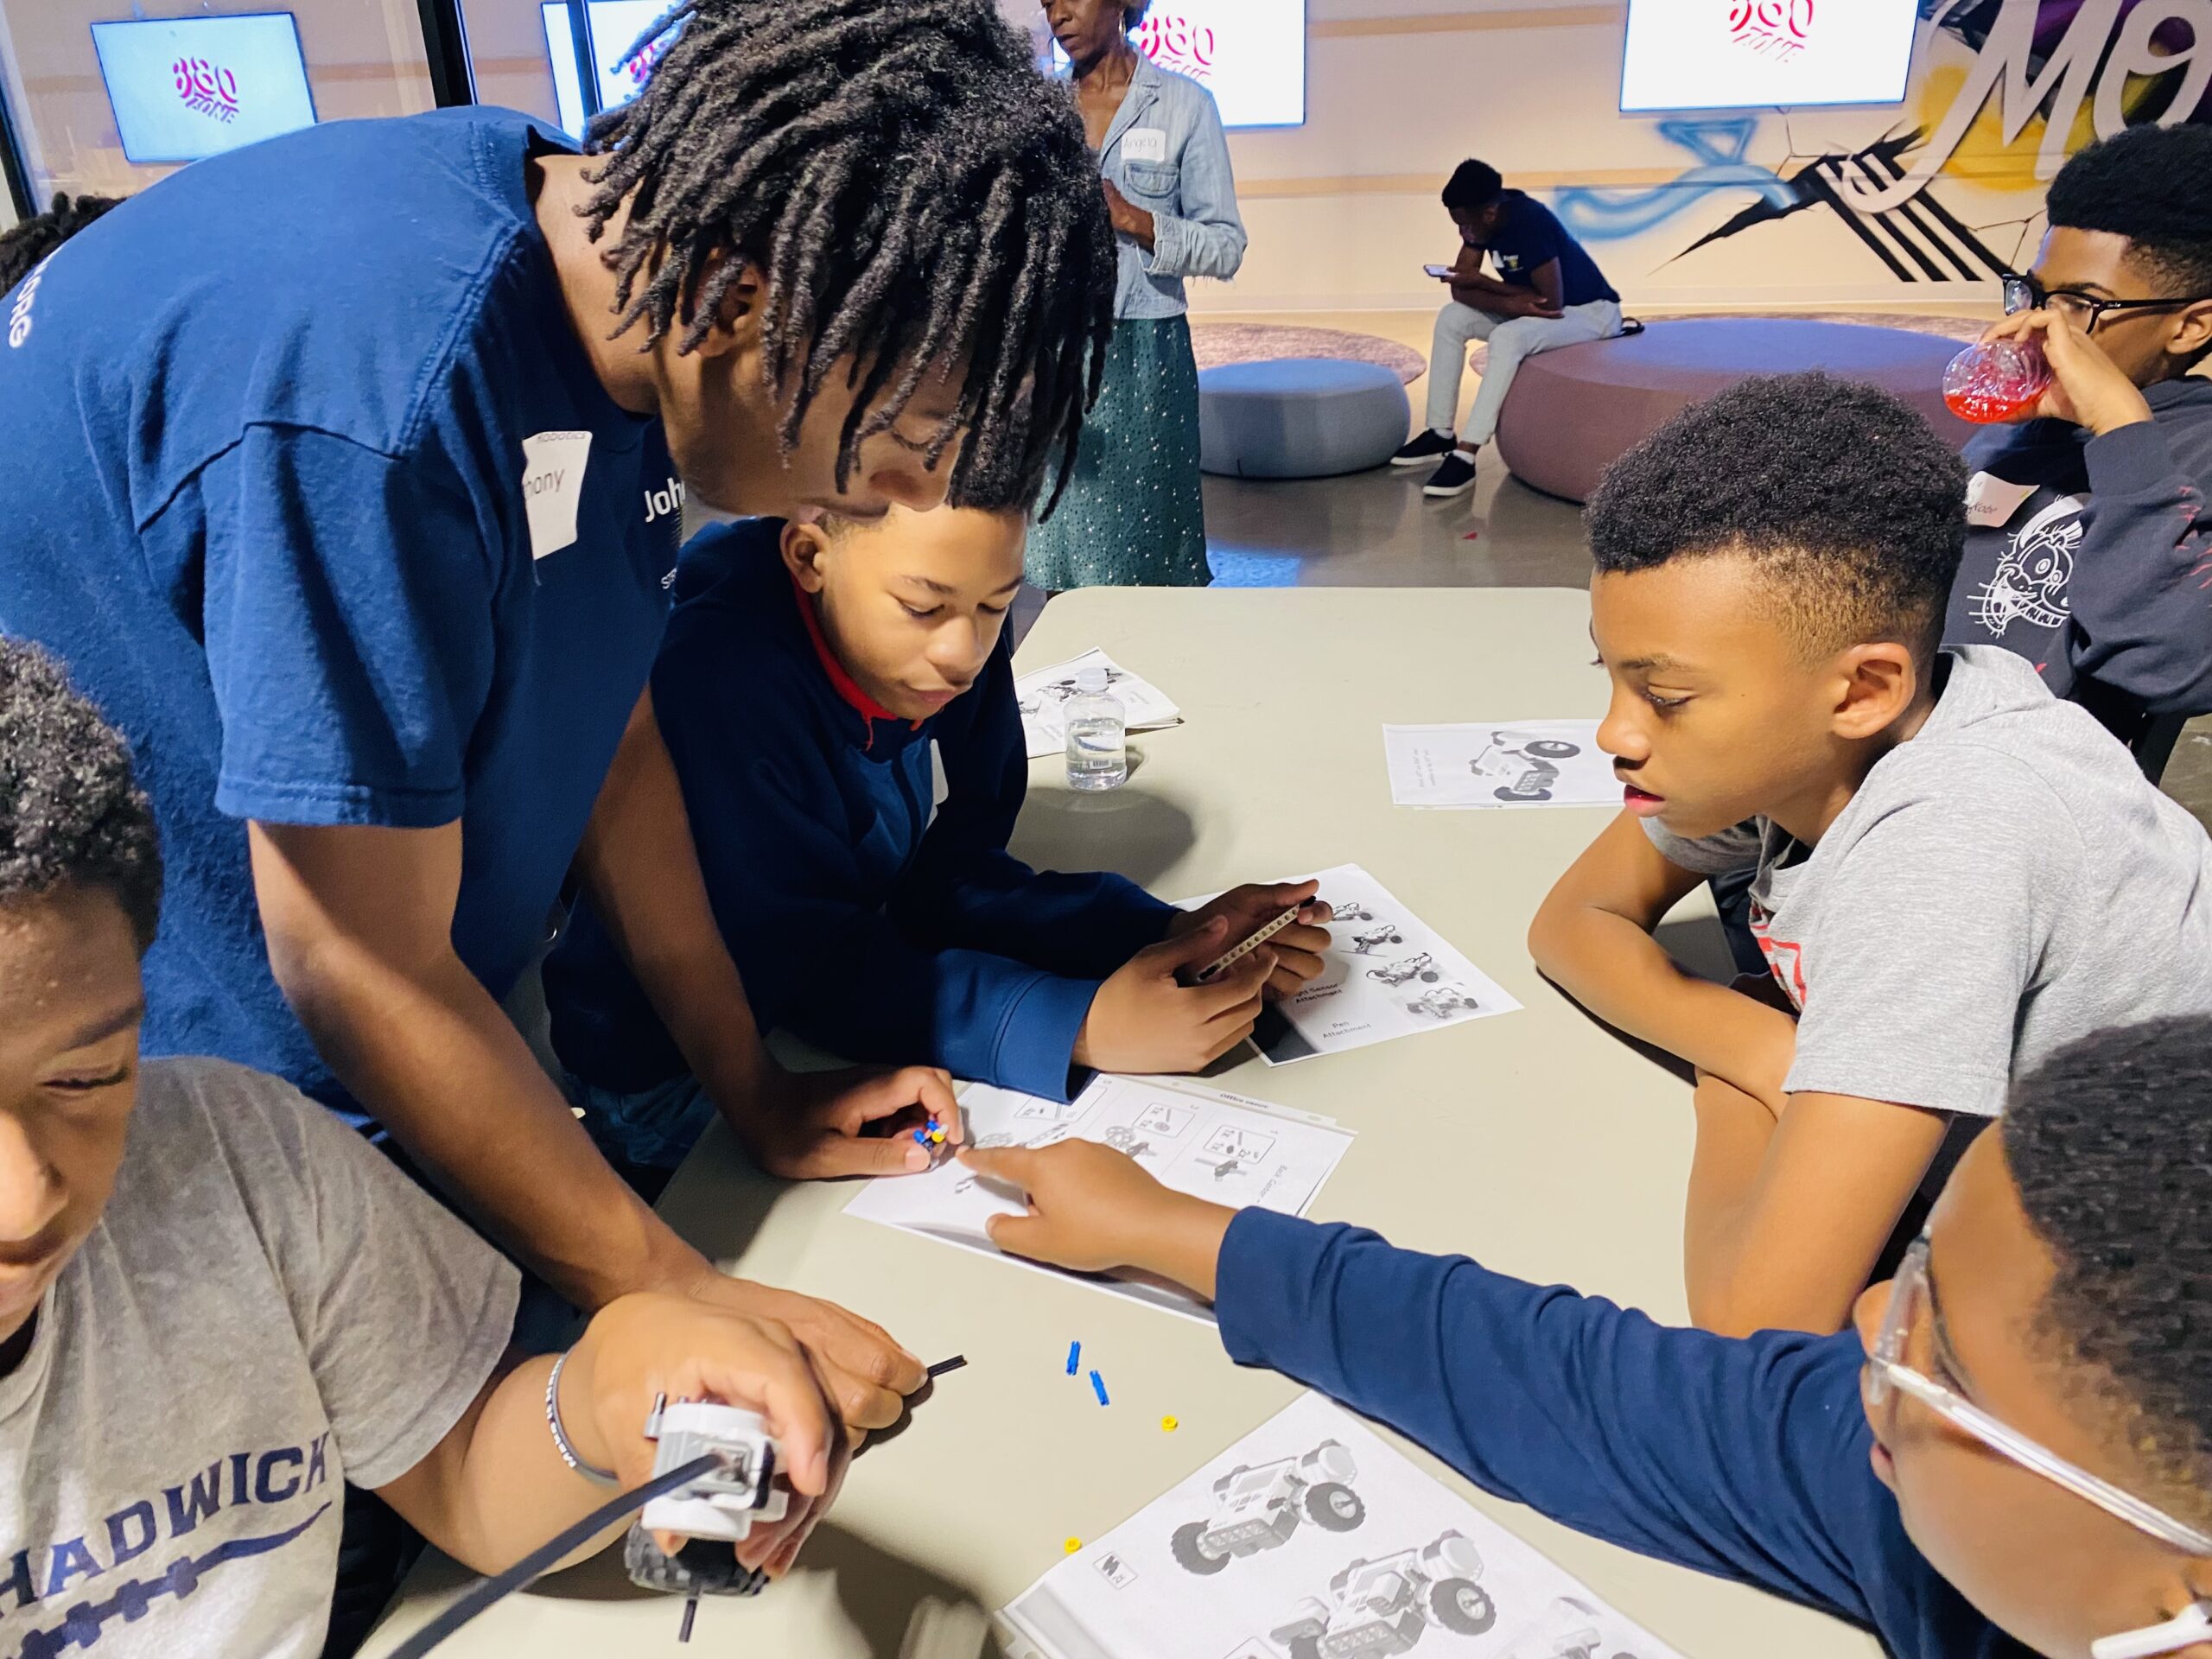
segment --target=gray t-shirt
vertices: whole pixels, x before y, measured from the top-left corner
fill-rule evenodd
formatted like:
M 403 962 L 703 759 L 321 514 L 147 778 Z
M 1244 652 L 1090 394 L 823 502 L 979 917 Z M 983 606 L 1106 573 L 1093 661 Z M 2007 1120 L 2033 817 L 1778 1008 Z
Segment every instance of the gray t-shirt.
M 1706 875 L 1755 867 L 1751 925 L 1777 979 L 1802 1013 L 1788 1091 L 1834 1093 L 1950 1112 L 1993 1116 L 2002 1110 L 2009 1080 L 2067 1041 L 2113 1024 L 2212 1008 L 2212 841 L 2189 814 L 2145 780 L 2129 753 L 2080 707 L 2055 699 L 2028 662 L 1997 647 L 1948 650 L 1948 680 L 1923 729 L 1880 759 L 1816 846 L 1808 850 L 1765 819 L 1694 841 L 1647 822 L 1651 842 L 1670 862 Z
M 57 1656 L 317 1656 L 329 1614 L 346 1479 L 373 1488 L 407 1472 L 436 1446 L 482 1388 L 509 1341 L 518 1289 L 514 1268 L 346 1127 L 279 1080 L 219 1061 L 188 1058 L 145 1064 L 120 1173 L 102 1219 L 48 1294 L 25 1362 L 0 1381 L 0 1652 L 14 1659 L 57 1659 Z

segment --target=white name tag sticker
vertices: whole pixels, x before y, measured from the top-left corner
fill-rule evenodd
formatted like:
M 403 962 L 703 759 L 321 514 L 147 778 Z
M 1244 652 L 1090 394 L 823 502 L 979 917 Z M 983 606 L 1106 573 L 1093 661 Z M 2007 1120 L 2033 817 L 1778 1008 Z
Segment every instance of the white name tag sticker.
M 2007 524 L 2024 501 L 2035 493 L 2038 486 L 2011 483 L 1986 472 L 1978 472 L 1970 479 L 1967 492 L 1966 502 L 1970 525 L 1979 528 L 1999 528 Z
M 537 433 L 523 439 L 524 466 L 521 481 L 534 561 L 539 560 L 575 543 L 577 538 L 577 512 L 593 434 L 587 430 Z
M 1128 130 L 1121 139 L 1121 149 L 1124 161 L 1152 162 L 1164 162 L 1167 158 L 1167 135 L 1163 129 L 1138 127 Z

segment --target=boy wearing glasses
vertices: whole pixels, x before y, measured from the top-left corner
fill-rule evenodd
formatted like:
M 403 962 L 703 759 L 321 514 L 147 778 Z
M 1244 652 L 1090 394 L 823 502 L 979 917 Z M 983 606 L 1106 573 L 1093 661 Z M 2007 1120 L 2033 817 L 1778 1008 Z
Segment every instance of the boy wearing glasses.
M 2212 1655 L 2212 1018 L 2197 1015 L 2100 1032 L 2056 1052 L 2016 1087 L 2004 1121 L 1968 1148 L 1895 1280 L 1858 1297 L 1852 1331 L 1822 1338 L 1771 1331 L 1740 1339 L 1659 1326 L 1637 1311 L 1495 1274 L 1471 1260 L 1397 1250 L 1370 1231 L 1214 1205 L 1166 1189 L 1125 1155 L 1090 1141 L 962 1154 L 981 1173 L 1027 1191 L 1030 1213 L 991 1224 L 1001 1248 L 1082 1271 L 1132 1265 L 1211 1295 L 1228 1353 L 1306 1382 L 1421 1442 L 1485 1490 L 1639 1552 L 1769 1591 L 1869 1629 L 1897 1659 L 2126 1659 Z
M 2120 1020 L 2212 1011 L 2212 841 L 2082 709 L 2055 698 L 2026 662 L 1992 647 L 1937 648 L 1964 532 L 1964 468 L 1919 416 L 1878 390 L 1802 374 L 1748 381 L 1682 413 L 1615 464 L 1590 504 L 1592 634 L 1613 688 L 1598 741 L 1614 759 L 1626 808 L 1553 887 L 1529 935 L 1537 967 L 1599 1019 L 1694 1066 L 1696 1135 L 1683 1233 L 1691 1313 L 1699 1325 L 1720 1332 L 1839 1330 L 1894 1238 L 1937 1188 L 1967 1128 L 2002 1110 L 2007 1082 L 2063 1044 Z M 1732 988 L 1699 978 L 1672 959 L 1654 931 L 1702 880 L 1747 874 L 1751 925 L 1765 970 Z
M 1967 446 L 1969 537 L 1945 627 L 1947 644 L 2000 645 L 2035 664 L 2056 694 L 2083 703 L 2123 741 L 2133 741 L 2151 717 L 2212 711 L 2212 521 L 2202 515 L 2203 490 L 2212 479 L 2212 382 L 2189 374 L 2212 348 L 2212 128 L 2133 128 L 2075 155 L 2050 186 L 2047 232 L 2031 275 L 2006 282 L 2006 316 L 1986 337 L 2032 339 L 2042 346 L 2056 377 L 2031 421 L 1981 433 Z

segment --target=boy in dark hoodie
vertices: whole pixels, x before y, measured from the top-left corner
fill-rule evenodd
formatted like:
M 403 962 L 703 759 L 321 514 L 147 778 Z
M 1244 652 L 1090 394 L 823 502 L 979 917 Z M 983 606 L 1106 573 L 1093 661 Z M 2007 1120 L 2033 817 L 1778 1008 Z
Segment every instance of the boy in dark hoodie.
M 2212 348 L 2212 128 L 2131 128 L 2075 156 L 2048 191 L 2048 230 L 2030 274 L 2005 283 L 2006 317 L 1988 337 L 2030 337 L 2042 346 L 2056 377 L 2031 421 L 1981 433 L 1968 445 L 1970 535 L 1946 623 L 1946 645 L 1999 645 L 2034 663 L 2056 694 L 2086 705 L 2123 741 L 2133 741 L 2152 717 L 2212 712 L 2212 520 L 2203 514 L 2203 491 L 2212 477 L 2212 381 L 2189 374 Z

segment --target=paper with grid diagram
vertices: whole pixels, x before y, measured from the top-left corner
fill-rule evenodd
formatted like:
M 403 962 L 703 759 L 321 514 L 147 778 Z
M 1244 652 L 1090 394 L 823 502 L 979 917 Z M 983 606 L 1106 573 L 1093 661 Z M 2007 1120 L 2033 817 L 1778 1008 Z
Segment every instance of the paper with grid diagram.
M 1302 1214 L 1351 1144 L 1352 1132 L 1325 1118 L 1176 1079 L 1100 1075 L 1071 1102 L 1061 1103 L 981 1084 L 968 1085 L 959 1096 L 970 1145 L 1039 1147 L 1072 1137 L 1100 1142 L 1128 1154 L 1167 1186 L 1231 1206 L 1256 1205 L 1294 1216 Z M 950 1160 L 925 1173 L 880 1178 L 866 1185 L 846 1207 L 846 1213 L 1053 1274 L 1062 1271 L 1005 1255 L 990 1242 L 986 1226 L 990 1217 L 1023 1213 L 1019 1198 Z M 1135 1274 L 1073 1276 L 1107 1290 L 1210 1322 L 1211 1307 L 1179 1287 Z

